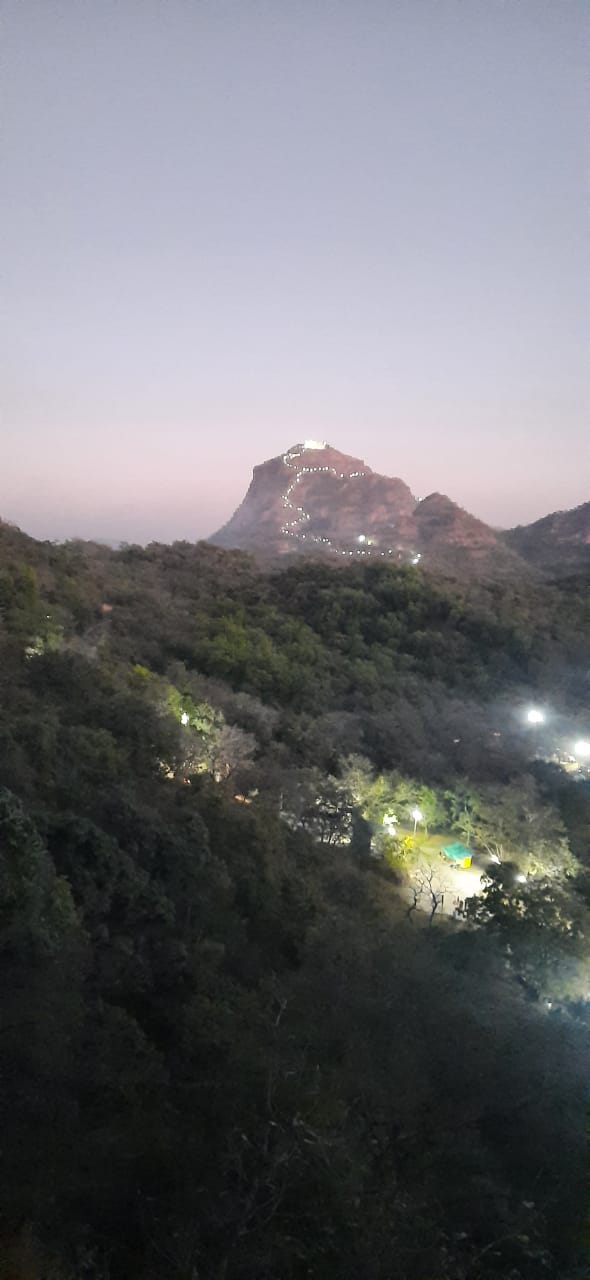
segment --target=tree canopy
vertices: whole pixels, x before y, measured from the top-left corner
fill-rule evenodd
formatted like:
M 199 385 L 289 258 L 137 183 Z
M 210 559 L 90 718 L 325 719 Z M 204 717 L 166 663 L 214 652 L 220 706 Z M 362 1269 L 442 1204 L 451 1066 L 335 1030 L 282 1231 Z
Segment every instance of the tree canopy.
M 245 556 L 206 546 L 106 547 L 40 544 L 0 525 L 0 1049 L 1 1053 L 0 1272 L 16 1280 L 391 1280 L 539 1280 L 579 1280 L 585 1270 L 590 922 L 590 796 L 583 786 L 535 752 L 513 709 L 534 696 L 577 722 L 588 701 L 588 597 L 579 585 L 464 587 L 405 568 L 297 562 L 261 570 Z M 455 840 L 474 850 L 472 877 L 453 910 L 440 847 Z

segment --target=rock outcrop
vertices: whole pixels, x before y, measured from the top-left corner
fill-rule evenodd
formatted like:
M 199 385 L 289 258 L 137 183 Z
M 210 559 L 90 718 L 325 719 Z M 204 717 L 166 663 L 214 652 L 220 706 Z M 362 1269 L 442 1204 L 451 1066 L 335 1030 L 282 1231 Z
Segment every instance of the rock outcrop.
M 368 557 L 425 565 L 445 571 L 497 576 L 527 572 L 529 568 L 496 532 L 439 493 L 417 500 L 404 480 L 378 475 L 361 459 L 347 455 L 320 441 L 308 441 L 291 447 L 285 453 L 256 467 L 246 496 L 228 523 L 209 539 L 223 547 L 247 549 L 270 556 L 298 552 L 324 554 L 340 561 Z

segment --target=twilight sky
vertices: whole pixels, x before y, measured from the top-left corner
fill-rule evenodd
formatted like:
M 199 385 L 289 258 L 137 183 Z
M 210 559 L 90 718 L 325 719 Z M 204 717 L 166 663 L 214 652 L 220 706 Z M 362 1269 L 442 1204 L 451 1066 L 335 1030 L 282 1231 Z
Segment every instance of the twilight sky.
M 0 514 L 40 537 L 83 536 L 141 541 L 206 536 L 228 517 L 245 492 L 252 466 L 305 437 L 322 437 L 388 475 L 401 475 L 420 496 L 438 488 L 495 525 L 522 522 L 590 498 L 587 156 L 589 16 L 585 0 L 65 0 L 3 0 L 4 130 L 3 190 L 4 376 L 0 470 Z

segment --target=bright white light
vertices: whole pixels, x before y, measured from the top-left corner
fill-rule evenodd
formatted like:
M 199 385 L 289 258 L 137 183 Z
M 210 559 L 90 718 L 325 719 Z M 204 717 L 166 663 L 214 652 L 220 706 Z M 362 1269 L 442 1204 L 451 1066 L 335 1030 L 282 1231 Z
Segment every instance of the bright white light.
M 526 875 L 521 873 L 522 874 L 518 874 L 515 878 L 517 882 L 522 883 L 526 883 L 527 878 Z
M 545 715 L 540 709 L 532 708 L 527 711 L 527 721 L 531 724 L 539 724 L 545 722 Z
M 396 833 L 396 825 L 398 821 L 397 817 L 393 814 L 385 814 L 382 819 L 382 823 L 388 833 L 392 835 Z
M 415 822 L 419 822 L 422 821 L 424 816 L 422 811 L 418 807 L 414 807 L 411 811 L 410 815 Z
M 576 742 L 574 746 L 574 752 L 577 757 L 590 757 L 590 741 L 582 739 Z
M 552 1008 L 552 1002 L 550 1001 L 546 1001 L 546 1005 L 548 1009 Z
M 358 536 L 357 541 L 362 544 L 366 542 L 366 535 L 362 534 L 361 534 L 359 535 Z
M 186 726 L 187 725 L 189 721 L 189 717 L 187 712 L 183 711 L 180 718 L 182 726 Z
M 420 555 L 417 555 L 412 558 L 411 563 L 414 565 L 418 564 L 421 557 Z
M 493 854 L 490 854 L 490 860 L 494 863 L 498 865 L 500 865 L 501 859 L 500 861 L 500 857 L 495 853 L 491 853 Z
M 306 450 L 320 450 L 326 448 L 326 442 L 310 439 L 304 441 L 303 448 Z

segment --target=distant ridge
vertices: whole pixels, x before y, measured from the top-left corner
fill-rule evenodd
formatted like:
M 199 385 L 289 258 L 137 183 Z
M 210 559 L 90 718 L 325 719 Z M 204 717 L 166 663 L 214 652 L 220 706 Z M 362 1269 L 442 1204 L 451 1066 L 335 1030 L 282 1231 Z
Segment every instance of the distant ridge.
M 506 544 L 531 564 L 547 572 L 561 574 L 565 571 L 575 572 L 580 569 L 590 568 L 590 500 L 570 510 L 556 511 L 526 526 L 519 526 L 506 532 L 503 537 Z

